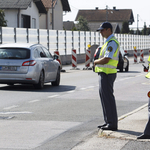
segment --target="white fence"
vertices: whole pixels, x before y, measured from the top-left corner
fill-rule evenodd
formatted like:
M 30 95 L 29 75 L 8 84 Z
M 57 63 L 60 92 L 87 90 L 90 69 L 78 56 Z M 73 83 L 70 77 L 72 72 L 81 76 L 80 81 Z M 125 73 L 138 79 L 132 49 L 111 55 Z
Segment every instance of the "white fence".
M 94 32 L 74 31 L 54 30 L 34 29 L 18 28 L 0 27 L 0 42 L 1 44 L 6 43 L 35 43 L 33 44 L 39 43 L 43 45 L 49 49 L 52 54 L 55 50 L 59 50 L 60 55 L 68 55 L 72 54 L 72 49 L 76 49 L 77 50 L 77 54 L 81 54 L 85 53 L 88 44 L 93 45 L 103 45 L 104 41 L 102 37 L 99 32 Z M 125 50 L 132 50 L 136 46 L 138 50 L 143 49 L 150 49 L 150 36 L 139 35 L 119 34 L 115 34 L 116 38 L 119 40 L 120 44 L 124 49 Z

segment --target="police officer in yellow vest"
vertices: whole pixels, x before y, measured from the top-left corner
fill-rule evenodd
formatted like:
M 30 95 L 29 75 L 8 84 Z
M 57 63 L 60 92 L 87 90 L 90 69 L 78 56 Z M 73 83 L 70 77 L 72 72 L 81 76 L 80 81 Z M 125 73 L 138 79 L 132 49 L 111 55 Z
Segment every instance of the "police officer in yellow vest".
M 148 121 L 144 130 L 143 134 L 142 134 L 136 138 L 139 139 L 150 139 L 150 94 L 148 93 L 149 100 L 148 105 L 148 114 L 149 116 Z M 149 67 L 145 68 L 147 69 L 147 72 L 150 67 L 150 55 L 148 59 Z M 149 71 L 145 77 L 147 78 L 150 78 L 150 73 Z
M 95 72 L 98 72 L 99 76 L 99 93 L 103 109 L 104 121 L 106 122 L 102 125 L 99 125 L 98 128 L 100 128 L 103 130 L 110 130 L 114 131 L 118 129 L 118 119 L 116 105 L 115 98 L 113 94 L 113 85 L 116 78 L 116 76 L 117 70 L 116 70 L 118 62 L 119 48 L 119 44 L 118 40 L 114 37 L 112 29 L 112 25 L 108 22 L 103 22 L 97 30 L 98 31 L 100 31 L 101 35 L 105 38 L 106 38 L 105 44 L 102 47 L 100 52 L 99 59 L 95 60 L 94 63 L 95 68 Z
M 149 54 L 148 60 L 147 60 L 149 65 L 147 69 L 149 69 L 150 67 L 150 56 Z M 145 77 L 148 78 L 150 78 L 150 72 L 148 72 Z

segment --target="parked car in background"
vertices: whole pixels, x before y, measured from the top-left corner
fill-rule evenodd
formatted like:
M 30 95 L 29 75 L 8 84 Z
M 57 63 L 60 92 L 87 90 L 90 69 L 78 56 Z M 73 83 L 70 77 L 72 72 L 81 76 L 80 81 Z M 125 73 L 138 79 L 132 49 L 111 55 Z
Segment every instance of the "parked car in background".
M 14 44 L 4 44 L 0 45 L 0 84 L 4 84 L 13 85 L 18 83 L 25 84 L 33 84 L 33 86 L 37 89 L 42 89 L 44 85 L 44 83 L 50 82 L 54 86 L 58 86 L 60 82 L 60 65 L 58 61 L 56 60 L 58 56 L 52 56 L 48 49 L 43 46 L 40 44 L 33 44 L 25 43 L 21 44 L 17 43 L 12 43 Z
M 119 57 L 119 61 L 117 67 L 118 70 L 119 68 L 120 72 L 123 72 L 124 69 L 127 73 L 129 70 L 129 60 L 127 56 L 128 54 L 123 51 L 125 50 L 121 47 L 120 46 Z
M 129 70 L 129 61 L 127 56 L 128 54 L 124 52 L 123 48 L 121 46 L 120 48 L 119 55 L 119 59 L 117 67 L 117 70 L 118 68 L 120 72 L 123 72 L 124 68 L 127 73 Z M 98 47 L 95 52 L 94 57 L 93 63 L 94 61 L 94 60 L 98 59 L 100 54 L 101 47 Z M 95 69 L 96 68 L 93 68 L 93 72 Z

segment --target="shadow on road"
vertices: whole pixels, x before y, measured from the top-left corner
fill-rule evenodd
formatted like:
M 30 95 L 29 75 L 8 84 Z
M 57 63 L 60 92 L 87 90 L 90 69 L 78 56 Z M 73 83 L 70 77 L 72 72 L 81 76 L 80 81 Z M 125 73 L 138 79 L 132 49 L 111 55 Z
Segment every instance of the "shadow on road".
M 122 71 L 124 72 L 117 71 L 117 73 L 141 73 L 141 71 L 127 71 L 129 72 Z
M 65 92 L 75 90 L 76 86 L 68 85 L 53 86 L 50 84 L 45 84 L 43 89 L 38 89 L 38 90 L 33 87 L 32 85 L 24 84 L 18 84 L 11 86 L 6 86 L 8 85 L 1 87 L 0 86 L 0 90 L 11 91 L 16 91 L 31 92 Z

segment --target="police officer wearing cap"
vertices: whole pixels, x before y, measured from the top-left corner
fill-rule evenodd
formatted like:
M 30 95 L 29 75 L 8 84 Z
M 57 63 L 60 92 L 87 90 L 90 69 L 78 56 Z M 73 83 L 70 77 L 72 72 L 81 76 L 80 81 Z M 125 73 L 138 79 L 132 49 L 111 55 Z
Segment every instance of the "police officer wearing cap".
M 148 92 L 149 101 L 148 104 L 148 114 L 149 116 L 148 121 L 144 130 L 143 134 L 142 134 L 136 138 L 139 139 L 150 139 L 150 93 Z M 149 55 L 148 61 L 149 65 L 146 69 L 148 70 L 150 67 L 150 57 Z M 150 71 L 145 77 L 149 79 L 150 79 Z
M 149 97 L 148 110 L 149 118 L 145 128 L 143 134 L 142 134 L 136 138 L 139 139 L 150 139 L 150 99 Z
M 116 105 L 115 98 L 113 94 L 113 88 L 114 82 L 116 78 L 117 72 L 116 67 L 117 69 L 119 50 L 119 44 L 118 40 L 114 37 L 112 29 L 112 25 L 108 22 L 103 22 L 97 30 L 98 31 L 100 31 L 101 35 L 105 38 L 106 38 L 105 44 L 101 47 L 99 58 L 100 59 L 95 60 L 94 63 L 95 68 L 95 72 L 98 72 L 99 76 L 99 93 L 103 110 L 104 119 L 105 123 L 103 125 L 99 125 L 98 128 L 100 128 L 103 130 L 110 130 L 114 131 L 118 129 L 118 119 Z

